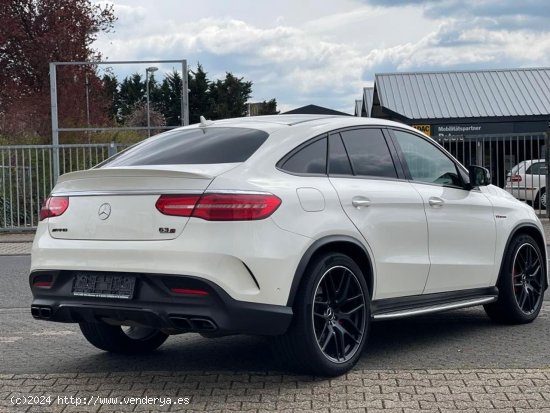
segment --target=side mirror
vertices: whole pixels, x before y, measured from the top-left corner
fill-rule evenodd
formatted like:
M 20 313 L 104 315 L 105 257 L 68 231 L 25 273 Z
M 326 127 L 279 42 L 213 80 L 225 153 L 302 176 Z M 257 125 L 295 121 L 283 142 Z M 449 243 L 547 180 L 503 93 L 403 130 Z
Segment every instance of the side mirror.
M 468 166 L 469 173 L 470 187 L 472 188 L 480 186 L 485 186 L 491 184 L 491 178 L 489 170 L 483 167 L 472 165 Z

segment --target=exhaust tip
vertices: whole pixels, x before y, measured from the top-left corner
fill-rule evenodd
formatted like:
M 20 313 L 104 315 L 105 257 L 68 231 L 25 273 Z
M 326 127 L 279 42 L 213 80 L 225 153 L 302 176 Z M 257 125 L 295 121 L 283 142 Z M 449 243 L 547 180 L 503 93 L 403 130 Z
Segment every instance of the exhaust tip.
M 202 318 L 191 318 L 184 316 L 170 316 L 169 318 L 176 328 L 187 331 L 192 332 L 209 332 L 217 330 L 216 324 L 212 321 L 208 319 Z
M 34 318 L 39 318 L 40 316 L 40 308 L 36 306 L 31 306 L 31 313 Z
M 215 331 L 217 328 L 215 324 L 210 320 L 209 319 L 195 318 L 191 318 L 190 321 L 196 331 Z
M 51 308 L 47 307 L 42 307 L 40 310 L 40 317 L 43 319 L 50 319 L 52 314 L 52 312 Z
M 31 313 L 34 318 L 39 319 L 51 319 L 52 315 L 52 311 L 51 307 L 45 306 L 31 306 Z
M 173 316 L 169 317 L 170 321 L 179 329 L 188 330 L 192 330 L 193 328 L 190 322 L 187 318 L 178 316 Z

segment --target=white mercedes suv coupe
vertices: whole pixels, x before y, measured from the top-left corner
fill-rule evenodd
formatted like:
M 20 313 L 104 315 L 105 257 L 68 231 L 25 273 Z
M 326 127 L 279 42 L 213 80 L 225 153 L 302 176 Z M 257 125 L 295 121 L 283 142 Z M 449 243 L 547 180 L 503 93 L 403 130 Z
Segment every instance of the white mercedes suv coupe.
M 537 318 L 548 283 L 545 239 L 542 226 L 532 208 L 491 184 L 487 170 L 476 166 L 467 169 L 430 138 L 405 125 L 378 119 L 305 115 L 281 115 L 206 122 L 169 131 L 143 141 L 91 169 L 62 175 L 43 206 L 32 250 L 30 285 L 34 298 L 31 309 L 35 319 L 78 323 L 88 342 L 103 350 L 122 353 L 154 351 L 170 335 L 195 331 L 207 337 L 241 333 L 273 336 L 277 350 L 304 372 L 330 376 L 347 372 L 361 356 L 372 322 L 483 304 L 491 320 L 507 323 L 527 323 Z

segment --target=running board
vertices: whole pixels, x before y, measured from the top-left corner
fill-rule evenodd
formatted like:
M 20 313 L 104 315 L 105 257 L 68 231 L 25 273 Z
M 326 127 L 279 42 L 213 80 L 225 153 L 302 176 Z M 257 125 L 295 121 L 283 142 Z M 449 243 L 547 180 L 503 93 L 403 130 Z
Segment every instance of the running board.
M 447 302 L 448 303 L 435 304 L 424 306 L 419 306 L 407 309 L 405 307 L 398 310 L 391 311 L 391 310 L 373 314 L 373 319 L 378 320 L 383 320 L 408 317 L 445 311 L 450 310 L 463 308 L 485 304 L 493 302 L 498 299 L 498 295 L 489 295 L 491 296 L 486 296 Z

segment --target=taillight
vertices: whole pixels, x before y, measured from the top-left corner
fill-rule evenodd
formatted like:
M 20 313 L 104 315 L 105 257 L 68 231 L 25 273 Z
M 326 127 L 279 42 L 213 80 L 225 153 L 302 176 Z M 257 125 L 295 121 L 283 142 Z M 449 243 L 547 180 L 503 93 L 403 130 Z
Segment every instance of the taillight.
M 521 175 L 516 175 L 518 174 L 511 176 L 511 182 L 521 182 L 522 180 L 522 179 Z
M 162 213 L 166 215 L 190 217 L 197 202 L 200 198 L 200 195 L 162 195 L 157 201 L 155 207 Z
M 281 200 L 276 196 L 271 194 L 209 193 L 201 196 L 195 195 L 162 195 L 157 201 L 156 206 L 159 211 L 166 215 L 188 216 L 213 221 L 259 220 L 269 217 L 281 205 Z
M 69 205 L 69 197 L 58 197 L 54 196 L 46 199 L 43 204 L 40 210 L 39 216 L 39 220 L 41 221 L 47 218 L 61 216 L 67 209 Z

